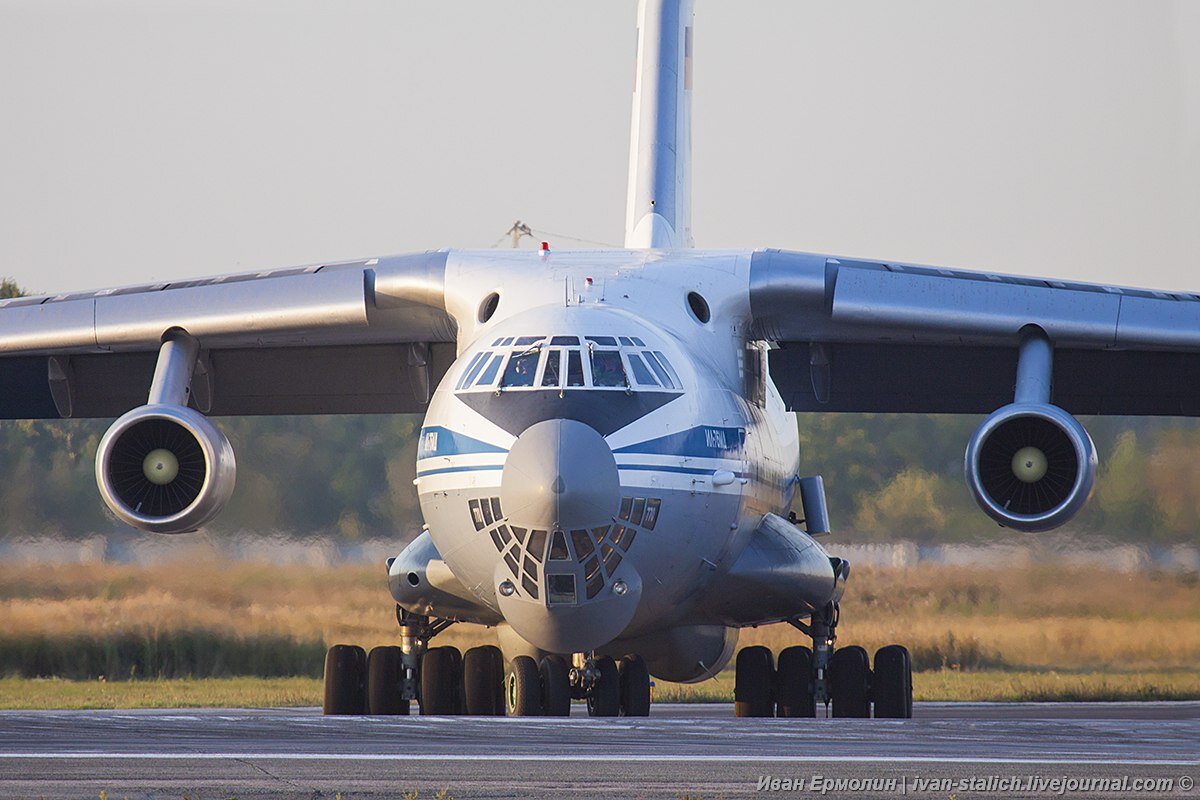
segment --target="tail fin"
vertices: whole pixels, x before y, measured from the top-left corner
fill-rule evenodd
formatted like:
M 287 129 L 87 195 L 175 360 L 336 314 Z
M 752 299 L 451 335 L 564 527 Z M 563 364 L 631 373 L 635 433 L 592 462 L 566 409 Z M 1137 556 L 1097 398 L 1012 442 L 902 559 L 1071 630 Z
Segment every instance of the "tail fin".
M 628 248 L 673 248 L 693 246 L 691 223 L 691 115 L 693 0 L 639 0 L 638 13 L 639 22 L 636 72 L 633 99 L 625 244 Z

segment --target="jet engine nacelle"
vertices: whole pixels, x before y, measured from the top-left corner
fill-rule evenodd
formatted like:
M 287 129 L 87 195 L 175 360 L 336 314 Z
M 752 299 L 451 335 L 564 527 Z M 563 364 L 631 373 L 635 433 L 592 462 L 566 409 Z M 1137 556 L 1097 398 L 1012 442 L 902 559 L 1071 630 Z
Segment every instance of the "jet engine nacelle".
M 966 480 L 980 508 L 1003 526 L 1026 532 L 1044 531 L 1066 523 L 1084 506 L 1092 491 L 1098 458 L 1091 437 L 1075 418 L 1057 406 L 1040 403 L 1014 403 L 998 409 L 984 421 L 969 442 L 965 457 Z
M 96 478 L 103 500 L 116 516 L 133 527 L 152 532 L 170 534 L 194 531 L 215 517 L 227 503 L 234 489 L 236 469 L 234 453 L 225 435 L 200 413 L 183 405 L 152 404 L 136 408 L 119 418 L 109 429 L 100 442 L 96 463 Z

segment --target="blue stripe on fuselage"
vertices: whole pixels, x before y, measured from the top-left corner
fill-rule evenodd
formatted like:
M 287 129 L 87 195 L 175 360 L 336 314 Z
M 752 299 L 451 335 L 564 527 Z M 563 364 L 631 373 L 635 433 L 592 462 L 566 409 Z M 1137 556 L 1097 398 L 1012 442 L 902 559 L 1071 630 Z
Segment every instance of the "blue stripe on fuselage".
M 431 426 L 421 430 L 418 448 L 417 460 L 434 457 L 489 453 L 507 453 L 506 449 L 439 426 Z
M 688 457 L 711 458 L 736 458 L 740 456 L 745 439 L 745 428 L 698 426 L 687 430 L 661 437 L 636 443 L 614 450 L 614 454 L 645 454 Z

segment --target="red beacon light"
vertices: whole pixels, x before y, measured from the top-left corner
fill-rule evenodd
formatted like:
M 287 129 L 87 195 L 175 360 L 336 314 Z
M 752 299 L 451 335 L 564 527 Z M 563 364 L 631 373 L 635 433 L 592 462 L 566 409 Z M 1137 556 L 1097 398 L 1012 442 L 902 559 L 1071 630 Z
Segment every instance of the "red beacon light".
M 548 242 L 542 241 L 540 246 L 539 255 L 547 255 L 550 250 Z

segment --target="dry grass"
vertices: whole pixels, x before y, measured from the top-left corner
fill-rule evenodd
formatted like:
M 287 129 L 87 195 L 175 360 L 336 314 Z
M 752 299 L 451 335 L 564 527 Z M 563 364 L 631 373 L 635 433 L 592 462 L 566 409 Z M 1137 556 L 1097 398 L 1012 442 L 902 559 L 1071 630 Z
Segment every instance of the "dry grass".
M 0 678 L 0 709 L 187 708 L 212 707 L 309 707 L 321 704 L 322 688 L 319 678 L 235 678 L 115 681 Z M 1098 673 L 964 672 L 947 670 L 918 673 L 914 677 L 914 698 L 920 701 L 1002 701 L 1200 700 L 1200 673 Z M 728 670 L 713 680 L 691 685 L 658 682 L 654 690 L 655 702 L 732 702 L 733 676 Z
M 128 677 L 165 675 L 320 674 L 320 649 L 332 642 L 354 642 L 367 647 L 397 642 L 394 611 L 381 566 L 283 567 L 241 563 L 189 563 L 146 567 L 119 565 L 55 566 L 0 564 L 0 674 Z M 1200 582 L 1196 576 L 1037 567 L 1018 570 L 924 565 L 910 569 L 859 568 L 853 572 L 843 607 L 839 644 L 861 644 L 871 651 L 893 641 L 908 645 L 918 669 L 1098 672 L 1182 672 L 1194 674 L 1200 659 Z M 766 644 L 776 650 L 804 639 L 789 626 L 777 625 L 742 632 L 741 644 Z M 462 648 L 495 640 L 493 632 L 472 626 L 455 626 L 436 641 Z

